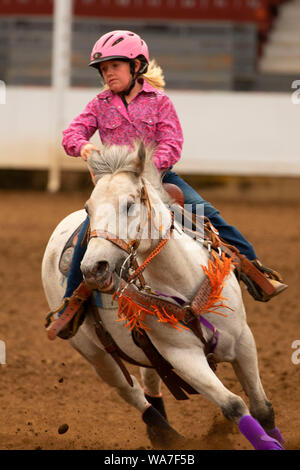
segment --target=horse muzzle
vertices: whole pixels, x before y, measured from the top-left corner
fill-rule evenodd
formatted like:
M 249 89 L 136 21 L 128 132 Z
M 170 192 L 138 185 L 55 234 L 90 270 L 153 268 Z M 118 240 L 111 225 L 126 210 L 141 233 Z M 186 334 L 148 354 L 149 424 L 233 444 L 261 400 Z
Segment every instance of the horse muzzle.
M 84 262 L 82 262 L 81 266 L 81 270 L 83 274 L 84 279 L 88 287 L 100 290 L 102 292 L 109 292 L 113 290 L 115 282 L 113 271 L 114 271 L 114 267 L 111 267 L 108 261 L 102 260 L 103 261 L 98 261 L 92 264 Z

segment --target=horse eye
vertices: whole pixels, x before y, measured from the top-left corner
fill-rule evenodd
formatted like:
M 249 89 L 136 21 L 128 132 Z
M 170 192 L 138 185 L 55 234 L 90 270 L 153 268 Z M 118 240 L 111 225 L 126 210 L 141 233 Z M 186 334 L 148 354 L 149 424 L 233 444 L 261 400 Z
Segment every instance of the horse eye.
M 130 197 L 127 199 L 126 210 L 128 215 L 130 211 L 132 211 L 135 205 L 135 201 L 134 197 Z
M 132 201 L 128 201 L 127 204 L 126 208 L 127 212 L 128 214 L 133 205 L 133 202 Z

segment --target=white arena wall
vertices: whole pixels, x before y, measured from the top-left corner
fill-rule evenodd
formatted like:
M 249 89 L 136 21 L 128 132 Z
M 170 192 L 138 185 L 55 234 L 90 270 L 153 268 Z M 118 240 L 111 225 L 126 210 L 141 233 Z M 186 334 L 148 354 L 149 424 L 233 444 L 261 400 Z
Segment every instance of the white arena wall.
M 211 91 L 172 91 L 167 92 L 174 103 L 183 127 L 185 141 L 181 160 L 176 166 L 176 170 L 181 173 L 239 175 L 300 176 L 300 147 L 299 128 L 300 106 L 292 103 L 292 93 L 217 92 Z M 66 156 L 60 146 L 61 137 L 56 138 L 54 132 L 54 100 L 51 88 L 23 87 L 6 87 L 6 104 L 0 104 L 0 168 L 13 169 L 48 169 L 53 158 L 57 158 L 62 169 L 85 170 L 85 165 L 81 160 Z M 99 92 L 95 89 L 85 89 L 73 88 L 66 91 L 62 130 L 78 114 L 82 111 L 87 102 Z M 98 143 L 100 138 L 96 134 L 91 141 Z

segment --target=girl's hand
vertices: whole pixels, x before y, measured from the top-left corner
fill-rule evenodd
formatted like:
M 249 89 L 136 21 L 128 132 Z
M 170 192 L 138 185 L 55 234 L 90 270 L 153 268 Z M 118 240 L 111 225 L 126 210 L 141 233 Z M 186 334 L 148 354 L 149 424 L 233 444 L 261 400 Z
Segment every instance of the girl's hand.
M 84 161 L 88 160 L 86 159 L 91 155 L 93 151 L 97 151 L 100 155 L 101 152 L 99 148 L 94 145 L 89 143 L 89 144 L 84 145 L 81 149 L 80 154 Z

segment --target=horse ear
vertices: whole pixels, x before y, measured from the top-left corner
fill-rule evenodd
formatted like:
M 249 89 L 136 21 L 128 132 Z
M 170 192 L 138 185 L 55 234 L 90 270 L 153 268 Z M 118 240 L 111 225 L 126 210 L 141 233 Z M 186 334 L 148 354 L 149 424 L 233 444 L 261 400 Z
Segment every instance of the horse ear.
M 94 150 L 93 150 L 87 159 L 87 165 L 93 181 L 95 185 L 99 179 L 99 172 L 98 168 L 99 162 L 99 155 L 101 155 L 98 151 Z
M 138 149 L 137 158 L 137 166 L 136 164 L 137 175 L 139 176 L 143 173 L 144 169 L 146 156 L 146 152 L 144 142 L 141 142 L 139 145 Z

